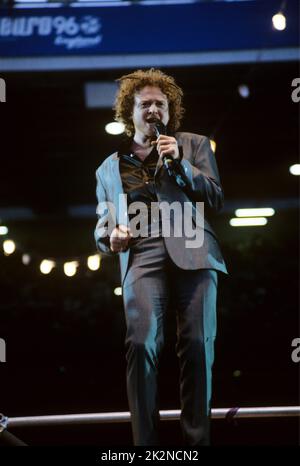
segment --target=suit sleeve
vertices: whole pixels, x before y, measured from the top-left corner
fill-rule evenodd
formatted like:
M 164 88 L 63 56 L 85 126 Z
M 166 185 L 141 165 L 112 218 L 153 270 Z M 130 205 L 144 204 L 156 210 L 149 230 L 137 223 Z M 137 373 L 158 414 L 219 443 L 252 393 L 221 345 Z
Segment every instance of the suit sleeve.
M 223 205 L 223 191 L 221 185 L 217 166 L 214 154 L 210 146 L 210 142 L 207 137 L 203 137 L 195 150 L 195 155 L 193 163 L 190 163 L 185 157 L 181 161 L 181 166 L 183 169 L 183 173 L 188 180 L 190 195 L 193 201 L 205 202 L 205 206 L 214 211 L 219 211 Z
M 110 255 L 115 255 L 115 253 L 110 250 L 110 235 L 113 229 L 116 225 L 115 221 L 116 217 L 115 214 L 114 207 L 112 203 L 108 202 L 106 193 L 101 175 L 101 166 L 96 172 L 96 180 L 97 184 L 96 188 L 96 192 L 98 203 L 96 211 L 97 216 L 98 220 L 95 228 L 94 235 L 97 247 L 99 251 L 105 254 Z

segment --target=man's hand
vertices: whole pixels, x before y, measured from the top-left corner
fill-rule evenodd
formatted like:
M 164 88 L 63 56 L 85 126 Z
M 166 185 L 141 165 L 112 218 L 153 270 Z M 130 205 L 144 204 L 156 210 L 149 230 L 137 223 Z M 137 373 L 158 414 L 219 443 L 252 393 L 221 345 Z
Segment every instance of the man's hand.
M 127 250 L 129 241 L 132 237 L 132 232 L 131 234 L 130 228 L 124 225 L 118 225 L 118 226 L 114 228 L 110 236 L 110 247 L 111 251 L 116 252 L 123 252 Z
M 152 143 L 157 144 L 157 150 L 160 157 L 162 159 L 167 155 L 172 156 L 173 159 L 178 159 L 179 157 L 179 150 L 177 142 L 177 140 L 173 137 L 165 135 L 160 135 L 158 139 Z

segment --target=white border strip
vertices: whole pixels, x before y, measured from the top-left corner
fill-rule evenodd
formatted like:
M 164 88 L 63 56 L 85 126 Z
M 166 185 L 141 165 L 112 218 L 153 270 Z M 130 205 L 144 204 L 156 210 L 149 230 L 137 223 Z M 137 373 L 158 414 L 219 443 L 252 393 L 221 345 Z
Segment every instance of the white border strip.
M 161 67 L 182 66 L 226 64 L 281 61 L 298 61 L 300 58 L 300 47 L 292 47 L 294 48 L 260 49 L 241 51 L 209 52 L 176 53 L 168 54 L 143 54 L 109 55 L 70 56 L 11 58 L 0 58 L 0 72 L 17 71 L 41 71 L 107 69 L 115 69 L 157 66 Z

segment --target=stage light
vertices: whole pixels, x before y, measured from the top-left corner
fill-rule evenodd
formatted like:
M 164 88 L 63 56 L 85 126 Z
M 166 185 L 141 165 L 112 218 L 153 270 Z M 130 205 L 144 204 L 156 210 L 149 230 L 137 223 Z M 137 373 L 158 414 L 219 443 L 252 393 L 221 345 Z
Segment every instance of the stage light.
M 45 274 L 49 274 L 55 266 L 55 262 L 54 261 L 45 259 L 45 260 L 42 261 L 40 265 L 40 269 L 41 273 Z
M 275 214 L 275 210 L 272 208 L 250 208 L 248 209 L 237 209 L 235 212 L 236 217 L 267 217 L 272 216 Z
M 30 255 L 28 254 L 23 254 L 22 257 L 22 262 L 24 265 L 28 265 L 30 263 L 31 259 Z
M 64 271 L 65 275 L 69 276 L 70 277 L 75 275 L 76 274 L 78 265 L 79 265 L 77 261 L 73 261 L 69 262 L 66 262 L 64 265 Z
M 236 227 L 255 226 L 263 226 L 267 224 L 267 219 L 264 217 L 254 217 L 250 218 L 231 218 L 229 222 L 231 226 Z
M 286 29 L 286 17 L 280 12 L 276 14 L 272 17 L 272 19 L 273 27 L 277 30 L 281 31 L 285 29 Z
M 8 228 L 5 226 L 0 226 L 0 235 L 6 235 L 8 232 Z
M 105 129 L 108 134 L 117 135 L 124 133 L 125 127 L 123 123 L 115 122 L 110 122 L 112 123 L 108 123 L 105 127 Z
M 10 240 L 5 240 L 3 243 L 3 248 L 5 255 L 9 255 L 11 254 L 15 251 L 16 247 L 14 241 Z
M 216 142 L 212 139 L 210 139 L 210 144 L 211 148 L 214 153 L 216 152 Z
M 250 96 L 250 90 L 248 86 L 244 84 L 238 86 L 238 90 L 239 94 L 241 97 L 246 99 L 247 98 Z
M 299 176 L 300 174 L 300 164 L 295 164 L 289 167 L 289 172 L 293 175 Z
M 121 296 L 122 294 L 122 287 L 116 287 L 114 290 L 114 294 L 117 296 Z
M 87 264 L 89 269 L 93 271 L 99 270 L 100 266 L 101 259 L 99 254 L 97 254 L 95 255 L 89 256 L 87 260 Z

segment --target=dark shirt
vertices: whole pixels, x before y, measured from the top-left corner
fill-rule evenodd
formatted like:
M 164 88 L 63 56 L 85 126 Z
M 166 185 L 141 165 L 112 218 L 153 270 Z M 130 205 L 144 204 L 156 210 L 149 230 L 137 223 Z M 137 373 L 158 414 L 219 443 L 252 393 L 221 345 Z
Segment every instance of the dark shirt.
M 155 147 L 143 162 L 138 156 L 131 154 L 123 154 L 120 159 L 120 172 L 124 191 L 128 196 L 128 203 L 139 201 L 149 204 L 157 200 L 154 181 L 154 175 L 158 159 L 158 154 Z
M 151 203 L 157 202 L 154 177 L 155 171 L 159 156 L 155 147 L 153 149 L 149 155 L 143 161 L 137 156 L 131 153 L 129 145 L 128 147 L 119 152 L 120 160 L 120 173 L 124 191 L 127 195 L 127 201 L 128 207 L 134 202 L 143 202 L 145 207 L 142 213 L 142 218 L 147 223 L 145 231 L 147 235 L 152 227 L 152 232 L 156 231 L 157 236 L 159 232 L 156 227 L 160 228 L 160 217 L 155 215 L 151 216 Z M 138 212 L 129 214 L 129 221 L 139 213 L 139 210 Z M 153 221 L 156 223 L 155 230 L 153 226 Z M 152 214 L 154 214 L 154 210 L 152 210 Z

